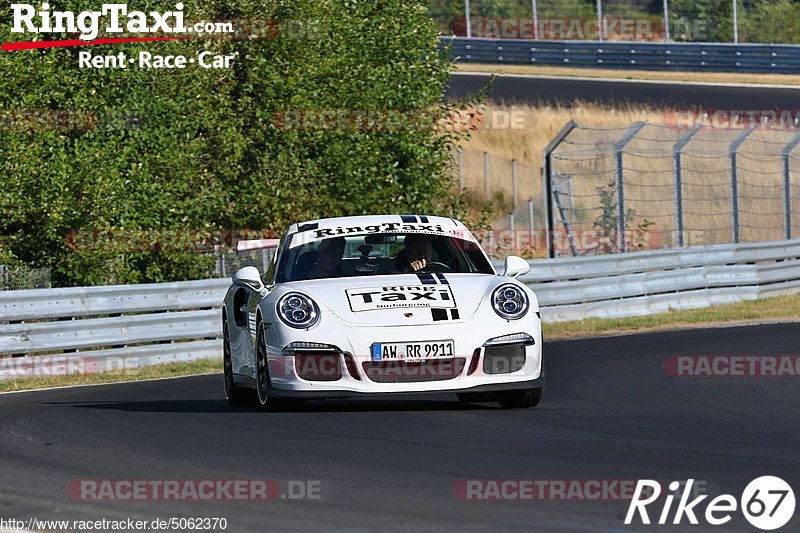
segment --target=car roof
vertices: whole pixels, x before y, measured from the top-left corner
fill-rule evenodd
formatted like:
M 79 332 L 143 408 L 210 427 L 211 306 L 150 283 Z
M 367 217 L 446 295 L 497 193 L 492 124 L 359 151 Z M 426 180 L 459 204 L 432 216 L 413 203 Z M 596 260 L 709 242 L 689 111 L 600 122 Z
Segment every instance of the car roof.
M 286 233 L 294 233 L 298 231 L 305 231 L 315 229 L 327 229 L 345 226 L 360 225 L 377 225 L 393 223 L 421 223 L 441 226 L 444 230 L 457 228 L 466 229 L 463 223 L 452 218 L 436 216 L 416 215 L 366 215 L 364 216 L 356 216 L 340 217 L 310 220 L 291 225 L 288 229 Z

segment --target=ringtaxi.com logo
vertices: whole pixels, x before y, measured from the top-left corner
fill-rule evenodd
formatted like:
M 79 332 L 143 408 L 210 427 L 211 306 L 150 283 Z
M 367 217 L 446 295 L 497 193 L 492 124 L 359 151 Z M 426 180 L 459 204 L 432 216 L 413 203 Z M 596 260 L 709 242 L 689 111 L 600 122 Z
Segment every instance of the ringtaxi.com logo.
M 680 525 L 685 518 L 692 525 L 699 525 L 698 514 L 710 525 L 722 525 L 730 522 L 733 513 L 740 509 L 746 520 L 753 526 L 761 530 L 771 531 L 781 528 L 791 520 L 795 509 L 795 495 L 790 485 L 780 478 L 773 476 L 762 476 L 751 481 L 745 488 L 739 500 L 729 494 L 720 494 L 707 502 L 704 513 L 700 514 L 698 507 L 709 495 L 699 495 L 690 500 L 692 486 L 695 480 L 689 478 L 685 484 L 676 480 L 669 484 L 656 524 L 663 525 L 667 524 Z M 642 524 L 651 525 L 651 520 L 647 507 L 662 498 L 662 484 L 655 480 L 639 480 L 624 521 L 625 525 L 631 525 L 637 515 Z M 676 498 L 679 500 L 673 515 L 672 506 Z M 668 521 L 672 514 L 672 522 Z

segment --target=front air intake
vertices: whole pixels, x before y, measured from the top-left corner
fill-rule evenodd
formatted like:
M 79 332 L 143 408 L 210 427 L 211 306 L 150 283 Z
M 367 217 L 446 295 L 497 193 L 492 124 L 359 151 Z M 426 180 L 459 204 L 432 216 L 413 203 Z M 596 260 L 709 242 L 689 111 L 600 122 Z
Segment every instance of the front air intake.
M 341 350 L 337 346 L 309 342 L 294 342 L 284 348 L 283 356 L 294 356 L 295 370 L 299 378 L 308 381 L 337 381 L 343 377 L 340 361 Z
M 515 372 L 521 369 L 525 362 L 525 344 L 505 344 L 485 347 L 484 351 L 483 370 L 484 374 L 503 374 Z

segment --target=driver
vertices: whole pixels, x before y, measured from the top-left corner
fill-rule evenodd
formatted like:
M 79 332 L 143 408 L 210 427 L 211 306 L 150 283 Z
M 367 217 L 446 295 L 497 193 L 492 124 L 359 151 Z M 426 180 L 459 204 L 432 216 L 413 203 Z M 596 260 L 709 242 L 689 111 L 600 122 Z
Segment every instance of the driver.
M 401 272 L 418 272 L 425 268 L 432 259 L 433 254 L 432 241 L 430 235 L 420 234 L 410 234 L 405 237 L 404 242 L 405 249 L 401 252 L 405 257 L 405 264 L 399 264 L 397 269 Z
M 344 237 L 336 237 L 323 240 L 318 244 L 316 261 L 310 272 L 310 279 L 320 279 L 324 278 L 337 277 L 342 274 L 340 267 L 345 249 L 346 241 Z

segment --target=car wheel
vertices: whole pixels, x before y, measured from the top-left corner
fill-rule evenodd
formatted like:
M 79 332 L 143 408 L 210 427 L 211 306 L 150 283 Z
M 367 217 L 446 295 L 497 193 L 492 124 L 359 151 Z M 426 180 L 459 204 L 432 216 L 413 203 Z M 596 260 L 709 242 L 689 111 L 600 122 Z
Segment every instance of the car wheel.
M 259 323 L 256 339 L 256 385 L 258 401 L 259 406 L 263 409 L 271 408 L 268 390 L 269 377 L 266 354 L 266 343 L 263 331 L 263 326 Z
M 543 391 L 543 387 L 506 391 L 502 391 L 495 393 L 495 397 L 500 406 L 507 409 L 514 408 L 529 408 L 538 405 L 541 399 Z
M 232 359 L 230 341 L 227 322 L 223 326 L 223 366 L 224 388 L 226 400 L 230 406 L 239 406 L 246 405 L 250 402 L 250 398 L 248 392 L 235 384 L 233 377 Z
M 542 396 L 544 385 L 537 387 L 517 390 L 501 391 L 495 393 L 495 398 L 501 407 L 508 409 L 513 408 L 528 408 L 537 406 L 540 402 Z M 541 377 L 544 378 L 545 374 L 545 361 L 542 357 L 541 368 Z
M 264 336 L 263 326 L 259 325 L 257 332 L 256 365 L 256 387 L 259 407 L 265 410 L 289 410 L 298 409 L 305 405 L 305 400 L 289 399 L 277 398 L 269 396 L 269 389 L 270 379 L 267 362 L 266 343 Z

